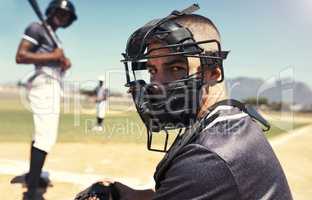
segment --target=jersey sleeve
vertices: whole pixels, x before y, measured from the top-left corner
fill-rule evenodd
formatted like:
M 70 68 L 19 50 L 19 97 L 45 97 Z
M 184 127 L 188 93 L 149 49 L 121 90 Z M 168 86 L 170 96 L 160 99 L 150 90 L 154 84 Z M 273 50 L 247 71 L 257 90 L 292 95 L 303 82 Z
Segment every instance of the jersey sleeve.
M 190 144 L 185 147 L 180 155 L 173 160 L 171 165 L 165 175 L 165 178 L 160 182 L 160 186 L 156 191 L 153 200 L 189 200 L 193 199 L 200 200 L 212 199 L 217 200 L 225 200 L 240 199 L 238 190 L 234 179 L 226 163 L 214 153 L 202 146 L 197 144 Z
M 35 45 L 39 45 L 40 41 L 42 37 L 43 32 L 42 27 L 39 23 L 33 22 L 35 23 L 30 24 L 26 29 L 24 33 L 23 38 L 24 39 L 30 42 Z

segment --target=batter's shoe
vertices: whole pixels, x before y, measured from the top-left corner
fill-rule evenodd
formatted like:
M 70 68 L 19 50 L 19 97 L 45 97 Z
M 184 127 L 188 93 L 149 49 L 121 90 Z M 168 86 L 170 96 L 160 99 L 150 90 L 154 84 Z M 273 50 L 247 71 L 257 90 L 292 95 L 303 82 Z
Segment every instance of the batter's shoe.
M 101 126 L 96 126 L 92 128 L 92 131 L 97 132 L 101 132 L 105 129 Z

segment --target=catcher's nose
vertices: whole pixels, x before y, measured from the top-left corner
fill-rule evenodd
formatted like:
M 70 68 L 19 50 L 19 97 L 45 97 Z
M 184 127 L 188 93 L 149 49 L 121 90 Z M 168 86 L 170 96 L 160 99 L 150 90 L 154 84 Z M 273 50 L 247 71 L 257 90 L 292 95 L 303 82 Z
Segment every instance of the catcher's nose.
M 157 103 L 159 101 L 164 99 L 165 97 L 165 93 L 164 89 L 161 85 L 157 84 L 149 84 L 148 86 L 147 84 L 146 91 L 147 97 L 151 103 Z
M 155 84 L 151 84 L 147 85 L 146 90 L 146 92 L 150 95 L 162 95 L 164 93 L 162 87 L 160 85 L 153 83 Z

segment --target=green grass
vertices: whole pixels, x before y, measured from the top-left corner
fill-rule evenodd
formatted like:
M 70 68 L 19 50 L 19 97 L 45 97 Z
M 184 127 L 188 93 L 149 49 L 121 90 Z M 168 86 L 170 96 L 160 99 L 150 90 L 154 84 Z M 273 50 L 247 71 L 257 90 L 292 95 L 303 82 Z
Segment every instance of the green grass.
M 90 130 L 95 122 L 95 116 L 83 114 L 78 115 L 70 114 L 61 114 L 59 132 L 58 142 L 75 142 L 92 143 L 96 142 L 99 143 L 116 142 L 121 143 L 125 142 L 138 143 L 146 143 L 146 130 L 137 113 L 135 112 L 127 112 L 120 115 L 108 115 L 104 120 L 105 127 L 103 132 L 97 133 Z M 5 100 L 0 100 L 0 119 L 1 125 L 0 138 L 0 142 L 30 142 L 33 129 L 32 113 L 26 109 L 16 99 L 11 101 Z M 161 137 L 156 137 L 154 142 L 159 143 L 163 138 Z M 93 108 L 89 105 L 84 105 L 83 108 Z
M 295 123 L 289 122 L 278 122 L 278 127 L 273 124 L 275 124 L 275 122 L 273 121 L 271 121 L 271 127 L 270 131 L 266 132 L 266 136 L 269 138 L 272 138 L 286 133 L 287 135 L 287 131 L 290 131 L 301 127 L 307 125 L 307 123 L 299 123 L 293 122 Z M 279 127 L 282 127 L 282 129 L 280 128 Z
M 58 142 L 72 142 L 95 143 L 99 143 L 116 142 L 121 143 L 125 142 L 130 143 L 146 143 L 146 131 L 144 126 L 136 112 L 126 112 L 119 115 L 108 115 L 105 119 L 105 132 L 97 133 L 90 131 L 93 122 L 95 124 L 95 116 L 82 114 L 78 118 L 73 114 L 62 114 L 61 116 Z M 33 127 L 32 114 L 22 106 L 18 99 L 14 99 L 10 100 L 0 100 L 0 125 L 1 129 L 0 134 L 0 142 L 29 142 L 31 139 L 31 135 L 33 131 Z M 268 137 L 274 137 L 281 134 L 285 131 L 273 125 L 270 131 L 265 135 Z M 155 138 L 155 143 L 160 143 L 164 139 L 160 133 L 160 136 Z M 292 128 L 297 128 L 306 125 L 301 123 L 295 123 Z M 283 127 L 289 126 L 288 122 L 283 122 L 285 123 Z M 86 104 L 84 108 L 93 106 L 87 105 Z

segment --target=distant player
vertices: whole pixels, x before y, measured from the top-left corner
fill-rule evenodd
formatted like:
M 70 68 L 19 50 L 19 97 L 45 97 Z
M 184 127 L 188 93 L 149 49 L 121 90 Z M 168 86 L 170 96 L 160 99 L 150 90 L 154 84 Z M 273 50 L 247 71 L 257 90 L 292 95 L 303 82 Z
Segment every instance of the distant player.
M 103 76 L 100 76 L 98 79 L 99 82 L 97 87 L 96 90 L 96 106 L 97 122 L 96 126 L 91 130 L 96 131 L 103 131 L 103 124 L 105 115 L 106 107 L 107 93 L 107 89 L 105 88 L 104 81 L 105 80 Z
M 17 51 L 16 60 L 18 64 L 35 64 L 35 74 L 28 80 L 30 105 L 33 113 L 34 127 L 34 132 L 32 141 L 29 173 L 26 176 L 27 191 L 24 195 L 24 199 L 37 199 L 37 189 L 39 185 L 43 181 L 40 176 L 45 160 L 47 154 L 55 143 L 57 138 L 60 108 L 61 84 L 62 74 L 71 67 L 71 63 L 62 50 L 56 47 L 49 37 L 41 23 L 34 22 L 27 27 L 24 34 Z M 68 28 L 77 18 L 74 6 L 70 1 L 60 0 L 53 0 L 49 5 L 46 11 L 47 22 L 55 32 L 59 28 Z

